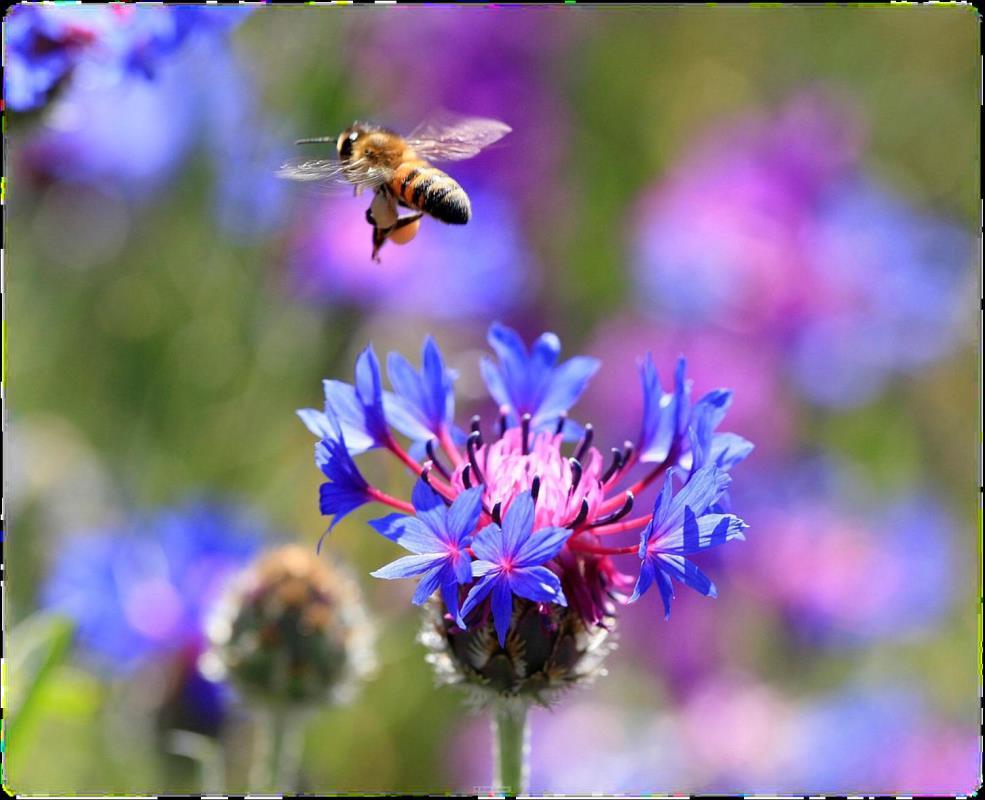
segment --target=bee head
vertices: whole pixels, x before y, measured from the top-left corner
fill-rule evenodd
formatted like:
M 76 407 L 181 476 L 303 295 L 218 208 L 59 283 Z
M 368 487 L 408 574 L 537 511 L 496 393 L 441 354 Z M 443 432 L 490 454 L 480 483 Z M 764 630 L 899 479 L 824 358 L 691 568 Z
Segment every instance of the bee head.
M 357 121 L 343 131 L 339 136 L 337 142 L 337 147 L 340 160 L 345 161 L 351 158 L 354 144 L 363 136 L 373 132 L 376 129 L 362 122 Z

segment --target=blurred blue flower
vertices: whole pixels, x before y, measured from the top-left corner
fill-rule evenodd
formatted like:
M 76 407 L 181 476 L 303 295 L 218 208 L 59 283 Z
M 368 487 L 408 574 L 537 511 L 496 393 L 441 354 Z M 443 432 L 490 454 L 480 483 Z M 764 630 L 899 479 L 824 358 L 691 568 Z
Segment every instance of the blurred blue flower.
M 268 124 L 256 108 L 250 76 L 229 49 L 228 34 L 251 10 L 245 7 L 194 6 L 57 6 L 36 9 L 29 38 L 49 29 L 88 31 L 89 43 L 61 73 L 66 86 L 18 154 L 35 179 L 113 186 L 132 200 L 142 200 L 174 181 L 174 175 L 198 145 L 207 148 L 217 177 L 215 199 L 219 221 L 231 235 L 249 238 L 266 233 L 283 220 L 285 189 L 273 173 L 285 157 Z M 10 77 L 7 88 L 16 92 L 23 81 Z M 52 73 L 38 66 L 37 75 Z
M 224 35 L 251 11 L 246 7 L 147 6 L 62 4 L 40 5 L 21 4 L 14 7 L 4 23 L 7 63 L 5 71 L 5 100 L 14 111 L 30 110 L 44 103 L 51 89 L 63 78 L 73 77 L 76 69 L 84 70 L 86 82 L 110 85 L 131 78 L 155 79 L 162 63 L 184 44 L 187 39 L 196 35 Z
M 927 491 L 897 492 L 877 495 L 877 502 L 862 493 L 860 477 L 843 465 L 822 461 L 812 462 L 802 457 L 796 467 L 786 465 L 743 485 L 740 498 L 745 516 L 760 534 L 736 558 L 735 582 L 750 582 L 749 590 L 775 607 L 794 636 L 823 648 L 865 647 L 876 641 L 901 641 L 926 635 L 954 603 L 960 585 L 959 528 L 941 501 Z
M 388 243 L 381 253 L 381 264 L 371 262 L 371 229 L 364 220 L 367 203 L 346 192 L 312 198 L 293 234 L 287 264 L 293 293 L 314 302 L 370 306 L 374 311 L 419 314 L 451 319 L 485 318 L 516 305 L 536 290 L 536 275 L 529 249 L 520 231 L 518 213 L 510 198 L 479 183 L 466 182 L 474 215 L 467 226 L 449 226 L 432 219 L 424 219 L 415 238 L 405 246 Z
M 85 660 L 114 671 L 127 672 L 159 654 L 197 647 L 204 642 L 203 622 L 229 577 L 245 565 L 264 543 L 265 531 L 255 518 L 236 508 L 203 501 L 197 501 L 130 519 L 127 523 L 102 530 L 75 531 L 64 541 L 41 591 L 42 606 L 73 618 L 77 626 L 77 640 Z

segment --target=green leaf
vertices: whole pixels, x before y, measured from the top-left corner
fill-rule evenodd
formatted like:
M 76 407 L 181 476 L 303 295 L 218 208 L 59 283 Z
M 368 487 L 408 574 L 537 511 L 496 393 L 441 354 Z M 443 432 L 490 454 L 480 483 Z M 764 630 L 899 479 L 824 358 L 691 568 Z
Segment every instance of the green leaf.
M 5 748 L 10 753 L 12 740 L 16 742 L 27 739 L 37 719 L 38 700 L 44 687 L 68 653 L 74 631 L 74 624 L 68 619 L 60 616 L 39 612 L 29 617 L 11 629 L 8 635 L 8 652 L 9 704 L 5 710 L 13 724 L 8 724 L 5 733 Z M 11 735 L 16 732 L 16 739 Z

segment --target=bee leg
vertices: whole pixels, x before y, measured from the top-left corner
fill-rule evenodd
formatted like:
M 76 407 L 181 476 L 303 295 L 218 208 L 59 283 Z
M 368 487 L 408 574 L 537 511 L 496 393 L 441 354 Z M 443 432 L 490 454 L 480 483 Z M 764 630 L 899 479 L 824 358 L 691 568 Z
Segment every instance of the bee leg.
M 392 228 L 386 230 L 379 228 L 374 225 L 372 239 L 373 246 L 372 255 L 372 260 L 376 263 L 380 263 L 380 259 L 378 254 L 380 249 L 383 245 Z
M 418 220 L 423 216 L 423 212 L 419 212 L 414 214 L 399 217 L 394 226 L 387 232 L 388 234 L 394 230 L 398 230 Z
M 375 219 L 372 214 L 371 209 L 367 208 L 365 216 L 367 223 L 368 223 L 375 228 L 376 224 Z

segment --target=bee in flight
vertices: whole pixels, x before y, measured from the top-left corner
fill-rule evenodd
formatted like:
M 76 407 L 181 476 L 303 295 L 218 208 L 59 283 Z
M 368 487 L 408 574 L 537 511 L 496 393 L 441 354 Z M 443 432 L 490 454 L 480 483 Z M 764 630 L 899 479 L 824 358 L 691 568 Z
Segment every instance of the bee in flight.
M 298 140 L 298 144 L 335 142 L 338 153 L 338 159 L 298 160 L 284 165 L 278 172 L 279 176 L 299 181 L 340 182 L 354 185 L 356 196 L 364 189 L 373 190 L 373 199 L 366 213 L 367 222 L 372 226 L 372 259 L 379 263 L 379 250 L 388 239 L 403 245 L 415 237 L 424 213 L 448 224 L 467 224 L 471 215 L 470 200 L 459 182 L 429 162 L 465 160 L 472 157 L 510 132 L 511 128 L 503 122 L 475 117 L 459 117 L 446 114 L 423 123 L 405 137 L 383 127 L 357 121 L 336 138 L 322 137 Z M 411 213 L 400 215 L 400 209 L 408 209 Z

